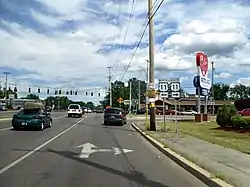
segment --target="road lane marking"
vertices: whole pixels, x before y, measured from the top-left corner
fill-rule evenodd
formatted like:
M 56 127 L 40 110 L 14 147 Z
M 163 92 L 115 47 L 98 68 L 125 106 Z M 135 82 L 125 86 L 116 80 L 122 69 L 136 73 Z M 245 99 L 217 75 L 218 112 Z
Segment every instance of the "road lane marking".
M 0 132 L 3 131 L 9 130 L 13 128 L 11 127 L 6 128 L 0 129 Z
M 44 143 L 33 150 L 24 155 L 13 162 L 4 167 L 0 170 L 0 175 L 7 171 L 8 170 L 24 160 L 35 153 L 36 152 L 38 151 L 50 143 L 64 134 L 73 128 L 85 119 L 88 117 L 86 115 L 84 118 L 80 120 L 76 123 L 70 127 L 58 134 L 49 140 Z
M 12 129 L 12 127 L 8 127 L 6 128 L 0 129 L 0 133 L 2 131 L 4 131 Z M 63 115 L 63 116 L 52 117 L 52 119 L 59 119 L 66 116 L 67 115 Z M 8 119 L 11 120 L 13 118 Z
M 76 147 L 78 147 L 82 148 L 80 154 L 79 153 L 79 158 L 89 158 L 89 157 L 92 153 L 99 152 L 111 152 L 115 155 L 119 155 L 123 153 L 133 152 L 133 150 L 127 149 L 122 149 L 114 147 L 113 147 L 110 149 L 101 149 L 94 145 L 95 144 L 88 143 L 83 144 Z

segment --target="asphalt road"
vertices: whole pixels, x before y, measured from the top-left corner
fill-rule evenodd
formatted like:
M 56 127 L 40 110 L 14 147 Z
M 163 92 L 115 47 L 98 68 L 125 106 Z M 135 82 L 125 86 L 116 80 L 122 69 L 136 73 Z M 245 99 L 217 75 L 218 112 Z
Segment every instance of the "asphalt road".
M 42 131 L 18 131 L 8 130 L 0 132 L 0 187 L 52 187 L 56 186 L 65 187 L 99 187 L 103 186 L 122 187 L 134 187 L 138 186 L 159 187 L 203 187 L 207 186 L 197 179 L 164 155 L 147 142 L 132 129 L 129 124 L 124 126 L 106 126 L 102 125 L 102 114 L 87 114 L 81 118 L 72 118 L 62 117 L 54 120 L 53 127 Z M 88 155 L 90 149 L 94 152 Z M 90 146 L 96 146 L 91 148 Z

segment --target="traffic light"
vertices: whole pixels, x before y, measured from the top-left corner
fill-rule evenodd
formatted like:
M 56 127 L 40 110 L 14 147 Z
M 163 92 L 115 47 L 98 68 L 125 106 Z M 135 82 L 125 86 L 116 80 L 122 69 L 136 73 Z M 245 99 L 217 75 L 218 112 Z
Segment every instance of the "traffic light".
M 61 90 L 59 90 L 59 94 L 61 94 Z
M 73 93 L 71 89 L 70 94 L 71 96 Z
M 16 94 L 17 90 L 17 87 L 14 87 L 14 91 Z
M 30 93 L 31 92 L 31 88 L 29 86 L 28 92 Z
M 55 91 L 55 95 L 57 95 L 57 93 L 59 92 Z
M 93 96 L 93 92 L 91 92 L 91 96 Z
M 86 97 L 88 94 L 88 92 L 86 92 Z
M 47 89 L 47 94 L 49 94 L 49 89 Z
M 77 95 L 77 91 L 75 91 L 75 95 Z
M 100 97 L 100 93 L 98 93 L 99 98 Z
M 38 88 L 38 93 L 40 93 L 40 88 Z

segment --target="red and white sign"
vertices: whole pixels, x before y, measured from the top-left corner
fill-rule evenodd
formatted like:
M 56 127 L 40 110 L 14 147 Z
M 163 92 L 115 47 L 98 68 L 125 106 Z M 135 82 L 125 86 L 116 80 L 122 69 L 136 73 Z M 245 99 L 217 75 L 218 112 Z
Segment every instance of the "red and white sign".
M 198 68 L 198 76 L 200 76 L 200 85 L 202 88 L 209 89 L 211 88 L 211 84 L 210 80 L 207 75 L 208 73 L 208 59 L 207 55 L 201 52 L 198 52 L 196 55 L 196 64 Z
M 196 56 L 196 63 L 198 67 L 199 65 L 201 73 L 203 77 L 207 75 L 208 69 L 208 60 L 207 55 L 206 55 L 203 53 L 197 53 Z

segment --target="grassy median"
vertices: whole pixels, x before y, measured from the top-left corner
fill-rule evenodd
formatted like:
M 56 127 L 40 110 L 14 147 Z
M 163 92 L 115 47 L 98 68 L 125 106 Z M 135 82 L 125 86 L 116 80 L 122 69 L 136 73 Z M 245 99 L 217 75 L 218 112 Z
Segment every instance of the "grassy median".
M 206 141 L 226 147 L 230 148 L 246 153 L 250 153 L 250 148 L 249 144 L 250 140 L 250 132 L 246 131 L 240 132 L 229 129 L 222 129 L 214 122 L 194 123 L 196 122 L 178 122 L 180 132 Z M 169 126 L 170 124 L 170 126 L 174 127 L 174 123 L 171 122 L 166 124 Z

